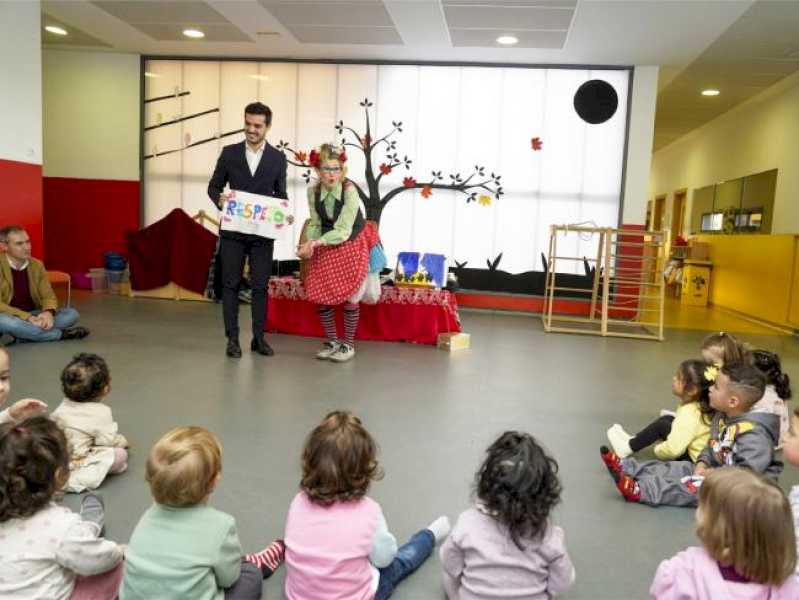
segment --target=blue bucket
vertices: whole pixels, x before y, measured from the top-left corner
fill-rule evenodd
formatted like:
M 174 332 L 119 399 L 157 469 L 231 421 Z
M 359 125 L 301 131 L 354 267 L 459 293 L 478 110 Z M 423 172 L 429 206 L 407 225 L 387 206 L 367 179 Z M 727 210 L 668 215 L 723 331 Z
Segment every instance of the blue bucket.
M 106 269 L 112 271 L 124 271 L 127 266 L 127 261 L 121 254 L 113 252 L 106 252 L 104 255 L 104 264 Z

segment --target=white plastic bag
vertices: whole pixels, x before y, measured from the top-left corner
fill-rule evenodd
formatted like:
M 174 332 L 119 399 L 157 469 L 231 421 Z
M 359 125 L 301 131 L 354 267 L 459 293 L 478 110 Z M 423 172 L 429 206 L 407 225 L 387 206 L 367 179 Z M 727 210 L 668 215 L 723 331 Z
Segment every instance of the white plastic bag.
M 366 304 L 376 304 L 379 302 L 382 292 L 380 281 L 380 276 L 379 271 L 375 273 L 370 273 L 366 276 L 364 293 L 360 301 Z

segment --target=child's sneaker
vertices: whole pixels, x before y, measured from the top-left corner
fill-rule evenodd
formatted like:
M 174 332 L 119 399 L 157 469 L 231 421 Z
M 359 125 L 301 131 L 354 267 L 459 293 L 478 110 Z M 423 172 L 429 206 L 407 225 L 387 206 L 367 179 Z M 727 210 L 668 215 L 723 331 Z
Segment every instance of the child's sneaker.
M 633 454 L 632 450 L 629 443 L 633 436 L 629 435 L 622 427 L 620 424 L 615 424 L 607 430 L 607 437 L 615 453 L 621 458 L 625 458 Z
M 323 349 L 316 353 L 316 358 L 320 360 L 328 360 L 334 353 L 338 351 L 339 347 L 339 342 L 335 341 L 326 341 L 323 346 Z
M 338 349 L 328 359 L 334 362 L 341 363 L 351 360 L 355 355 L 355 351 L 354 347 L 344 343 L 340 343 Z
M 614 480 L 614 481 L 618 482 L 620 477 L 623 473 L 620 457 L 606 446 L 601 446 L 600 450 L 600 454 L 603 462 Z
M 622 473 L 617 482 L 617 488 L 623 497 L 627 502 L 640 502 L 641 494 L 639 485 L 637 481 L 628 475 Z

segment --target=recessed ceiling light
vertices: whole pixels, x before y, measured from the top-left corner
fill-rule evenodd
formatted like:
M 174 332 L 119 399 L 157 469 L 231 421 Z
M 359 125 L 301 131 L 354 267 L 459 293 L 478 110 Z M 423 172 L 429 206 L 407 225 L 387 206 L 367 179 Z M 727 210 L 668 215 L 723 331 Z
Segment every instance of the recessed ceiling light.
M 58 26 L 49 25 L 45 27 L 45 30 L 51 33 L 58 35 L 64 36 L 68 34 L 67 30 L 63 28 Z
M 195 39 L 204 38 L 205 34 L 201 31 L 196 29 L 184 29 L 183 34 L 187 37 Z
M 716 89 L 705 89 L 700 93 L 704 96 L 716 96 L 720 94 L 720 91 Z
M 271 78 L 267 75 L 257 74 L 252 74 L 250 77 L 257 80 L 264 81 L 269 81 L 270 79 Z
M 518 43 L 518 38 L 514 36 L 510 35 L 504 35 L 497 38 L 496 42 L 503 45 L 513 45 Z
M 145 72 L 144 75 L 147 78 L 158 78 L 162 76 L 160 75 L 155 73 L 149 72 Z

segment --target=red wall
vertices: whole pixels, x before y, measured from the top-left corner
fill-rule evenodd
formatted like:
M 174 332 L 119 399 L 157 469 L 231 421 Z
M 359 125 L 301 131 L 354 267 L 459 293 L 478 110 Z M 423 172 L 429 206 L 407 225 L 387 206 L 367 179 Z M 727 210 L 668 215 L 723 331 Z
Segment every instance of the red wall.
M 31 239 L 33 255 L 39 258 L 44 257 L 45 249 L 43 243 L 43 226 L 42 169 L 41 165 L 0 159 L 0 179 L 3 183 L 2 197 L 0 199 L 0 227 L 13 224 L 25 227 Z
M 68 272 L 86 272 L 90 267 L 103 267 L 103 253 L 111 250 L 126 254 L 126 232 L 139 230 L 140 208 L 140 183 L 135 181 L 106 180 L 44 177 L 44 218 L 45 252 L 48 268 Z

